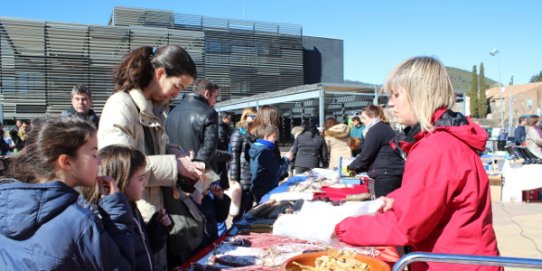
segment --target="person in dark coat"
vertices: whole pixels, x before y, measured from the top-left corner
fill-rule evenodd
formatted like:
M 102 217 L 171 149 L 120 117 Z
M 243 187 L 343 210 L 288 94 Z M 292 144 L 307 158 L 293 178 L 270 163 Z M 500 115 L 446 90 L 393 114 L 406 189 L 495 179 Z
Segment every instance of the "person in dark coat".
M 230 127 L 231 119 L 231 114 L 224 112 L 220 112 L 220 117 L 218 129 L 218 141 L 217 150 L 224 151 L 230 153 L 229 145 L 232 131 Z M 228 177 L 227 163 L 228 161 L 217 161 L 218 174 L 220 175 L 220 185 L 223 190 L 229 189 Z
M 527 118 L 524 116 L 520 116 L 518 125 L 515 129 L 514 134 L 514 141 L 516 146 L 522 146 L 525 141 L 526 137 L 526 131 L 525 126 L 527 123 Z
M 389 142 L 395 137 L 396 133 L 389 125 L 386 120 L 383 110 L 380 106 L 370 105 L 362 112 L 362 120 L 366 126 L 365 131 L 365 141 L 361 152 L 347 168 L 355 173 L 367 171 L 369 177 L 374 180 L 374 193 L 376 197 L 384 196 L 401 186 L 401 182 L 404 168 L 404 161 L 399 154 L 391 147 Z
M 195 250 L 195 253 L 206 247 L 213 242 L 220 236 L 216 225 L 225 222 L 228 216 L 231 200 L 224 192 L 219 184 L 212 184 L 207 191 L 203 194 L 195 192 L 191 194 L 192 197 L 197 206 L 204 215 L 206 219 L 206 223 L 205 228 L 206 232 L 201 243 L 199 245 Z M 200 194 L 199 197 L 192 196 Z
M 294 159 L 295 174 L 299 174 L 308 171 L 314 168 L 327 168 L 327 156 L 328 158 L 327 148 L 325 141 L 316 127 L 313 122 L 307 121 L 302 123 L 303 130 L 296 138 L 290 151 Z
M 249 164 L 250 160 L 249 155 L 250 143 L 248 139 L 248 131 L 256 116 L 256 108 L 245 108 L 241 115 L 241 119 L 237 124 L 230 138 L 230 142 L 232 158 L 228 165 L 228 177 L 232 185 L 230 186 L 232 203 L 230 207 L 230 213 L 233 217 L 233 221 L 239 220 L 244 214 L 252 208 L 253 202 L 252 194 L 250 192 L 251 181 L 250 168 Z
M 194 151 L 194 161 L 204 162 L 207 168 L 218 171 L 216 161 L 224 159 L 229 160 L 229 155 L 223 151 L 217 151 L 218 141 L 218 113 L 213 109 L 216 99 L 219 94 L 219 86 L 210 80 L 202 79 L 197 81 L 194 87 L 194 93 L 185 94 L 180 103 L 170 112 L 166 121 L 166 132 L 169 137 L 170 143 L 181 146 L 185 151 Z M 194 188 L 183 185 L 183 189 L 188 192 L 192 192 Z

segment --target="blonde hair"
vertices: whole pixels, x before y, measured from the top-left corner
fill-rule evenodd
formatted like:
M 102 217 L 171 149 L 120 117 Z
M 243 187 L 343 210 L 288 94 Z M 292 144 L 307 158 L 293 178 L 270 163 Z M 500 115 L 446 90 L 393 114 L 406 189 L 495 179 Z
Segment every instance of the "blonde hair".
M 384 91 L 390 94 L 397 91 L 398 88 L 404 88 L 407 94 L 410 105 L 420 125 L 422 131 L 430 131 L 434 128 L 431 122 L 433 114 L 437 109 L 442 108 L 450 109 L 455 104 L 455 96 L 451 82 L 445 67 L 439 60 L 433 57 L 423 56 L 417 56 L 409 59 L 395 67 L 390 73 L 383 87 Z
M 243 128 L 247 128 L 247 124 L 246 119 L 250 114 L 256 114 L 257 112 L 256 108 L 252 107 L 250 107 L 244 109 L 241 115 L 241 119 L 240 120 L 236 125 L 236 127 Z

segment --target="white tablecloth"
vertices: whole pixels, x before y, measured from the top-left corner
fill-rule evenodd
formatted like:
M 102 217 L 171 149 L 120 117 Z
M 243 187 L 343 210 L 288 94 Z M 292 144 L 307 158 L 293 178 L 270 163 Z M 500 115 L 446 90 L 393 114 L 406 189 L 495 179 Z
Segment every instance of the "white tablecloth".
M 507 202 L 522 202 L 522 191 L 534 189 L 542 187 L 542 164 L 536 164 L 522 165 L 518 167 L 511 167 L 509 161 L 506 160 L 502 169 L 502 174 L 504 178 L 504 183 L 502 191 L 502 201 Z

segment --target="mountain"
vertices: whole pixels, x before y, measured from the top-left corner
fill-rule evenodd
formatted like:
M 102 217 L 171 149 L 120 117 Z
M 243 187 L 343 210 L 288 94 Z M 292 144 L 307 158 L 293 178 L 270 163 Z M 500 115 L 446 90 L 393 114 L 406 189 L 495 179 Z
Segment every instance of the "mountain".
M 467 92 L 470 86 L 471 76 L 472 71 L 468 71 L 453 67 L 446 67 L 448 73 L 452 82 L 453 88 L 454 86 L 454 91 L 459 92 Z M 485 77 L 486 83 L 490 88 L 494 86 L 499 84 L 495 81 L 487 77 Z
M 471 71 L 468 71 L 453 67 L 446 67 L 448 73 L 455 91 L 458 92 L 466 92 L 470 86 L 471 75 Z M 498 82 L 486 77 L 486 83 L 490 88 L 498 85 Z M 345 79 L 344 82 L 347 83 L 353 83 L 372 84 L 359 81 Z

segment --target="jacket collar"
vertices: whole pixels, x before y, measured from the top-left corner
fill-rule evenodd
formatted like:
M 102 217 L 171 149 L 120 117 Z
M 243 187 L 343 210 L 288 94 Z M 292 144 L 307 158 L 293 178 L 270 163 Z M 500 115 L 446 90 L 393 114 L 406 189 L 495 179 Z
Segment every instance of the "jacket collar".
M 197 100 L 206 104 L 206 105 L 210 105 L 209 104 L 206 98 L 202 95 L 198 93 L 187 93 L 183 98 L 183 100 L 187 100 L 185 101 L 192 100 Z
M 431 119 L 435 131 L 444 131 L 456 137 L 475 150 L 483 150 L 487 137 L 487 133 L 482 128 L 475 124 L 468 118 L 459 113 L 443 108 L 439 108 L 434 113 Z M 425 131 L 421 131 L 419 123 L 414 126 L 407 127 L 403 133 L 398 133 L 394 139 L 389 143 L 393 148 L 400 152 L 402 157 L 405 158 L 415 143 L 432 132 Z
M 88 114 L 84 114 L 77 112 L 73 106 L 70 106 L 66 111 L 70 114 L 79 116 L 88 117 L 95 115 L 95 112 L 91 109 L 86 113 Z
M 131 89 L 128 93 L 132 99 L 139 110 L 139 115 L 140 123 L 145 126 L 152 127 L 160 127 L 161 125 L 160 118 L 156 117 L 161 115 L 165 117 L 164 115 L 164 111 L 167 106 L 167 103 L 161 104 L 154 103 L 150 100 L 146 99 L 142 91 L 138 89 Z
M 418 141 L 424 136 L 426 132 L 422 132 L 420 124 L 419 123 L 415 125 L 407 127 L 401 132 L 396 134 L 396 135 L 390 142 L 390 146 L 394 149 L 399 152 L 402 158 L 406 160 L 406 157 L 410 151 L 413 145 Z M 434 113 L 431 119 L 431 123 L 435 123 L 435 121 L 440 119 L 444 114 L 447 110 L 444 108 L 438 108 Z

